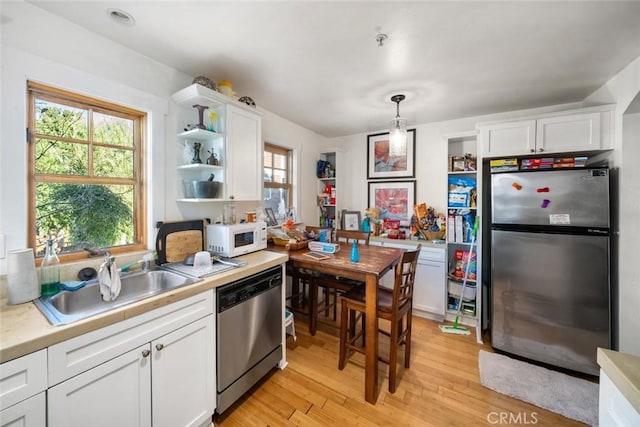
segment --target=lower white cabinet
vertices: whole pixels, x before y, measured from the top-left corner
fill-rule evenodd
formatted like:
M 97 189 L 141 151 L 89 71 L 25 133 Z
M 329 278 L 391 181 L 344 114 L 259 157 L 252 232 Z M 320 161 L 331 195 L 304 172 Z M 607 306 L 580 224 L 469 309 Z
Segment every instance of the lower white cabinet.
M 423 245 L 419 258 L 414 283 L 413 308 L 413 313 L 421 317 L 427 317 L 436 320 L 443 320 L 445 316 L 446 288 L 446 251 L 445 247 L 439 248 Z M 370 240 L 370 244 L 379 246 L 392 247 L 408 250 L 414 250 L 416 245 L 412 244 L 392 243 L 385 241 Z M 380 280 L 380 285 L 389 288 L 393 288 L 394 278 L 394 272 L 389 270 Z
M 81 426 L 85 425 L 100 426 L 199 426 L 211 417 L 214 410 L 215 392 L 211 380 L 214 375 L 213 316 L 210 315 L 111 360 L 59 384 L 48 391 L 49 427 Z
M 443 320 L 445 315 L 445 307 L 446 281 L 445 276 L 446 272 L 445 263 L 427 259 L 419 258 L 418 261 L 414 286 L 413 306 L 415 310 L 420 310 L 437 316 L 437 320 Z M 444 249 L 439 249 L 443 254 L 444 258 Z
M 640 414 L 621 392 L 605 372 L 601 368 L 600 373 L 599 396 L 599 426 L 606 427 L 640 426 Z
M 214 411 L 216 396 L 213 380 L 216 366 L 214 340 L 213 316 L 208 316 L 152 342 L 151 346 L 152 358 L 152 421 L 154 427 L 198 426 L 211 417 Z
M 0 427 L 42 427 L 46 425 L 46 399 L 45 392 L 42 392 L 1 411 L 0 412 Z
M 215 296 L 213 291 L 208 291 L 49 347 L 48 427 L 86 426 L 165 426 L 170 427 L 199 426 L 210 423 L 215 407 L 215 319 L 214 314 Z
M 36 426 L 40 427 L 46 425 L 46 404 L 45 391 L 47 387 L 47 351 L 44 349 L 4 363 L 0 365 L 0 426 L 5 427 L 23 426 L 25 427 Z
M 151 374 L 150 343 L 124 354 L 59 384 L 48 391 L 48 427 L 85 426 L 151 426 Z

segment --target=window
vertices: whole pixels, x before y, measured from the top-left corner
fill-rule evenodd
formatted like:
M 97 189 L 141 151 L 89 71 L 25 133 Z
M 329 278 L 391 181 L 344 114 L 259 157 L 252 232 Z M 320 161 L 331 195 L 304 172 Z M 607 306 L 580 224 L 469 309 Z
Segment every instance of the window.
M 47 238 L 54 238 L 62 261 L 86 257 L 85 248 L 108 248 L 112 253 L 144 249 L 146 240 L 144 191 L 143 134 L 146 115 L 138 111 L 35 83 L 28 82 L 29 105 L 28 132 L 29 185 L 29 223 L 28 238 L 37 256 L 43 256 Z
M 263 196 L 264 208 L 272 208 L 278 219 L 284 219 L 291 205 L 292 201 L 292 152 L 288 149 L 265 143 L 263 164 L 264 166 L 264 185 Z

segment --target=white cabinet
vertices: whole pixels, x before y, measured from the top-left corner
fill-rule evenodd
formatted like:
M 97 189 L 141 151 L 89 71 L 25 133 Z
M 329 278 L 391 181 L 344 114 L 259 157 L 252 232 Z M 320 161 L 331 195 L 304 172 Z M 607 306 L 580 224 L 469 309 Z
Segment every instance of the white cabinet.
M 203 115 L 207 117 L 212 112 L 216 112 L 217 118 L 210 123 L 203 119 L 205 126 L 213 127 L 214 131 L 199 129 L 189 129 L 177 134 L 178 146 L 177 150 L 179 161 L 179 179 L 184 180 L 207 180 L 213 172 L 215 176 L 214 180 L 222 182 L 222 189 L 215 198 L 207 198 L 187 197 L 180 182 L 178 202 L 206 202 L 226 200 L 262 200 L 262 188 L 263 184 L 262 169 L 263 148 L 262 135 L 262 116 L 257 110 L 201 85 L 194 84 L 173 94 L 172 98 L 179 107 L 178 114 L 178 128 L 182 130 L 188 125 L 199 122 L 198 111 L 192 106 L 197 105 L 208 106 Z M 195 143 L 200 144 L 200 159 L 203 163 L 191 163 L 197 156 L 193 154 Z M 207 159 L 212 153 L 216 154 L 218 165 L 207 165 Z
M 445 248 L 439 248 L 423 247 L 418 260 L 414 286 L 414 294 L 413 303 L 414 309 L 423 312 L 434 315 L 436 320 L 443 320 L 445 315 L 446 264 L 445 262 L 446 252 Z
M 99 419 L 100 425 L 145 426 L 199 426 L 210 419 L 215 409 L 215 379 L 214 292 L 208 291 L 55 345 L 49 348 L 49 384 L 48 413 L 49 426 L 94 425 Z
M 446 247 L 422 246 L 418 261 L 414 283 L 414 294 L 413 299 L 414 315 L 443 321 L 445 314 L 446 276 Z M 418 242 L 410 243 L 398 243 L 371 239 L 370 244 L 379 246 L 392 247 L 408 250 L 414 250 Z M 380 280 L 380 286 L 392 289 L 394 284 L 394 271 L 388 271 Z
M 478 124 L 477 128 L 480 132 L 482 157 L 494 157 L 528 155 L 539 155 L 603 150 L 613 148 L 613 105 L 608 105 L 550 114 L 525 120 L 518 120 L 506 122 Z
M 216 397 L 213 379 L 215 375 L 214 324 L 212 316 L 208 316 L 154 341 L 151 343 L 152 385 L 152 419 L 154 427 L 199 426 L 204 421 L 210 418 L 215 408 L 214 404 Z
M 246 200 L 262 200 L 263 174 L 263 147 L 261 125 L 261 117 L 256 113 L 230 105 L 226 105 L 226 123 L 227 171 L 226 199 L 239 201 Z
M 600 372 L 599 395 L 599 426 L 604 427 L 640 426 L 640 413 L 622 393 L 605 372 L 601 368 Z
M 0 427 L 14 427 L 18 426 L 27 427 L 42 427 L 46 425 L 46 392 L 42 392 L 1 411 L 0 412 Z
M 9 426 L 45 426 L 46 401 L 44 392 L 47 388 L 47 350 L 41 350 L 4 363 L 0 365 L 0 422 L 2 427 Z
M 536 124 L 535 120 L 523 120 L 511 122 L 493 124 L 480 127 L 480 135 L 482 142 L 482 153 L 483 157 L 492 157 L 507 156 L 521 154 L 531 154 L 536 152 L 535 140 L 536 128 Z
M 151 376 L 150 345 L 146 344 L 119 356 L 53 387 L 48 392 L 48 427 L 58 427 L 98 425 L 107 426 L 151 426 Z

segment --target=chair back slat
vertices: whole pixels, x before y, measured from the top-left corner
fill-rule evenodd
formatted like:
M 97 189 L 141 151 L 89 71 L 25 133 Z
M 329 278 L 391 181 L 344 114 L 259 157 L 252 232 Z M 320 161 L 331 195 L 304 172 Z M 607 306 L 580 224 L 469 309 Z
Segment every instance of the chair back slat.
M 364 243 L 365 245 L 369 245 L 370 236 L 370 232 L 359 231 L 351 230 L 336 230 L 336 238 L 338 242 L 342 242 L 351 243 L 354 239 L 360 243 Z
M 405 304 L 412 302 L 414 284 L 418 258 L 421 248 L 421 244 L 418 244 L 415 251 L 405 251 L 400 262 L 396 267 L 395 278 L 393 293 L 392 312 L 397 312 L 397 310 Z

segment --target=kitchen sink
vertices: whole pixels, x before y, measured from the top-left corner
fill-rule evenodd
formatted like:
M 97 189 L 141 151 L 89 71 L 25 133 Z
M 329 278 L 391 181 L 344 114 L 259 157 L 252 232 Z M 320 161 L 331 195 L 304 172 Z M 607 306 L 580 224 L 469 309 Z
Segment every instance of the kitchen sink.
M 39 298 L 33 301 L 53 326 L 67 324 L 157 295 L 167 291 L 192 284 L 201 281 L 201 279 L 187 277 L 177 273 L 159 269 L 143 272 L 134 272 L 121 275 L 121 293 L 114 301 L 104 302 L 99 291 L 99 284 L 97 279 L 89 281 L 86 286 L 74 291 L 62 291 L 52 296 Z

